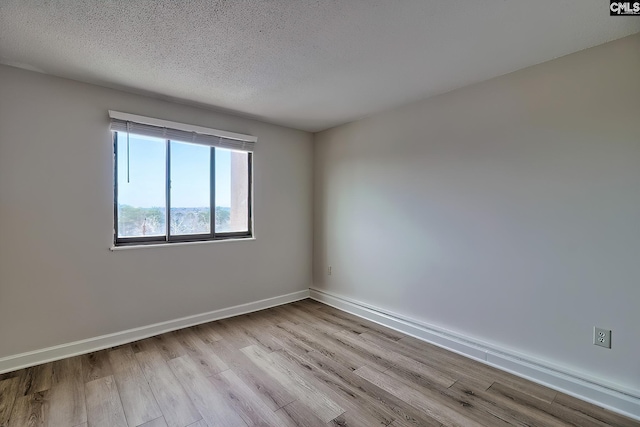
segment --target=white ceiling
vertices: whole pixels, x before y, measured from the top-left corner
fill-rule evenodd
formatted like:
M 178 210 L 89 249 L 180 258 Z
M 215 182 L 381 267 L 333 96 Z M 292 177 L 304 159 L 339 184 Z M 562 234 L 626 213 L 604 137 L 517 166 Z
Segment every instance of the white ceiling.
M 640 31 L 640 17 L 610 17 L 607 0 L 216 0 L 0 0 L 0 62 L 6 64 L 101 85 L 156 95 L 230 111 L 303 130 L 318 131 L 415 100 L 481 81 Z

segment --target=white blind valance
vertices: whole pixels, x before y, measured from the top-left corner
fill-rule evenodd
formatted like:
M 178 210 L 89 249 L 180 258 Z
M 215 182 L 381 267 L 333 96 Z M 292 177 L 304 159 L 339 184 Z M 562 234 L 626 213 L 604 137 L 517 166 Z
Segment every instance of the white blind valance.
M 108 111 L 111 119 L 110 126 L 111 131 L 123 132 L 183 142 L 192 143 L 246 152 L 253 152 L 257 137 L 234 133 L 162 120 L 112 111 Z

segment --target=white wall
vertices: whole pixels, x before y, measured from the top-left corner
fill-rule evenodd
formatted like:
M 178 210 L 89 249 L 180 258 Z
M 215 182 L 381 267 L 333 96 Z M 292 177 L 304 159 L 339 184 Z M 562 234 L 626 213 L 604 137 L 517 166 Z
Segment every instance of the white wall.
M 315 188 L 314 287 L 370 304 L 586 375 L 630 389 L 640 389 L 640 37 L 636 35 L 320 133 L 315 136 Z M 613 329 L 613 348 L 608 350 L 592 345 L 593 325 Z
M 228 115 L 7 67 L 0 65 L 0 357 L 218 309 L 305 289 L 311 283 L 312 197 L 312 136 L 307 133 Z M 255 219 L 256 240 L 174 247 L 150 248 L 111 252 L 113 212 L 112 143 L 108 126 L 108 109 L 258 136 L 254 159 Z

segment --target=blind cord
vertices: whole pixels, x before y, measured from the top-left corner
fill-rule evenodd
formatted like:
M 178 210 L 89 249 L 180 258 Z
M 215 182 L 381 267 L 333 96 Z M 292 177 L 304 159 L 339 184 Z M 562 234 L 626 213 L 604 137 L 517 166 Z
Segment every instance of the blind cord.
M 130 132 L 129 133 L 130 127 L 130 122 L 127 122 L 127 183 L 130 183 L 130 142 L 129 138 Z

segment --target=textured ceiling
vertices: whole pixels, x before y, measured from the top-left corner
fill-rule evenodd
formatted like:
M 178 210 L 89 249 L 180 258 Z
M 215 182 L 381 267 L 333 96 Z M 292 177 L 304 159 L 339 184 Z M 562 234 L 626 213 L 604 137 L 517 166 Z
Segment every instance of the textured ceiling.
M 351 121 L 366 115 L 503 74 L 640 31 L 640 17 L 610 17 L 606 0 L 263 0 L 0 0 L 0 59 L 2 63 L 87 82 L 161 96 L 236 112 L 294 128 L 316 131 Z

